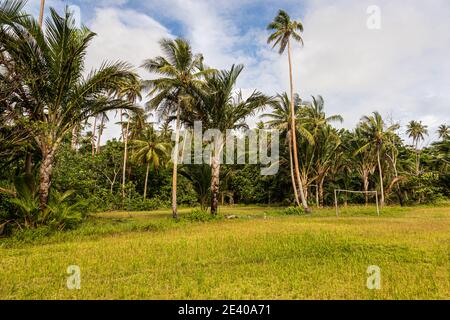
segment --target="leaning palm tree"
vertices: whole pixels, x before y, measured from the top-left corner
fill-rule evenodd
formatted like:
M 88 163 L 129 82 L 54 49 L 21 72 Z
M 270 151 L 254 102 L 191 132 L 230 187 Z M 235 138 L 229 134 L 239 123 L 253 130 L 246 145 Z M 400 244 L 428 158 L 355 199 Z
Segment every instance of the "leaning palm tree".
M 381 116 L 378 112 L 374 112 L 372 116 L 364 116 L 361 120 L 359 127 L 362 134 L 365 138 L 367 142 L 356 152 L 358 154 L 364 151 L 370 147 L 374 145 L 376 151 L 378 168 L 380 181 L 381 197 L 381 206 L 384 206 L 385 201 L 383 179 L 383 174 L 381 160 L 381 154 L 383 149 L 383 145 L 389 141 L 388 137 L 395 131 L 399 129 L 399 125 L 395 124 L 391 126 L 387 127 Z
M 301 205 L 298 196 L 297 184 L 295 180 L 295 176 L 293 162 L 292 141 L 291 102 L 288 93 L 278 94 L 275 102 L 272 106 L 272 112 L 261 115 L 261 118 L 266 118 L 270 119 L 265 123 L 271 128 L 279 130 L 281 134 L 286 136 L 289 152 L 289 157 L 291 178 L 294 194 L 294 198 L 297 205 Z M 302 125 L 298 125 L 296 129 L 300 135 L 304 137 L 309 142 L 313 144 L 314 143 L 314 139 L 311 133 Z M 298 94 L 294 94 L 294 112 L 298 118 L 299 113 L 302 102 Z
M 420 156 L 419 143 L 424 140 L 426 135 L 428 135 L 428 133 L 427 126 L 423 125 L 421 121 L 417 121 L 413 120 L 408 124 L 406 133 L 410 136 L 409 137 L 413 139 L 413 142 L 415 146 L 416 158 L 416 174 L 419 175 L 420 171 Z
M 173 217 L 177 219 L 177 178 L 180 132 L 180 114 L 183 109 L 189 109 L 191 102 L 191 91 L 196 88 L 199 89 L 205 84 L 203 80 L 205 75 L 214 71 L 203 68 L 203 56 L 192 54 L 192 50 L 188 42 L 182 39 L 162 39 L 159 44 L 165 56 L 159 56 L 153 59 L 146 60 L 143 65 L 146 70 L 161 77 L 154 80 L 144 81 L 144 87 L 150 90 L 150 94 L 151 99 L 148 105 L 149 109 L 156 110 L 156 115 L 160 118 L 169 118 L 175 114 L 176 123 L 175 126 L 175 145 L 173 149 L 172 195 L 172 209 Z
M 148 179 L 150 168 L 157 170 L 162 162 L 168 157 L 168 152 L 170 148 L 170 144 L 162 141 L 160 137 L 150 125 L 145 131 L 140 139 L 135 140 L 131 140 L 130 143 L 134 151 L 134 152 L 131 158 L 134 162 L 141 163 L 146 165 L 146 171 L 144 187 L 144 201 L 147 197 L 147 193 Z
M 215 73 L 206 77 L 207 90 L 196 90 L 195 99 L 193 106 L 192 112 L 183 112 L 181 116 L 183 122 L 190 126 L 194 125 L 193 121 L 201 121 L 204 130 L 212 129 L 216 129 L 223 133 L 227 130 L 234 130 L 246 128 L 245 119 L 255 114 L 256 111 L 273 103 L 273 99 L 255 90 L 247 99 L 244 99 L 241 92 L 235 93 L 236 83 L 243 69 L 242 65 L 237 66 L 233 65 L 230 70 L 226 70 Z M 220 174 L 220 156 L 225 142 L 214 141 L 211 152 L 211 214 L 216 215 L 218 210 L 219 198 Z
M 22 119 L 29 124 L 26 128 L 34 138 L 42 154 L 42 160 L 40 168 L 39 199 L 41 211 L 45 209 L 48 203 L 55 155 L 65 137 L 71 133 L 72 129 L 87 119 L 109 110 L 134 108 L 129 102 L 109 93 L 119 92 L 126 84 L 138 83 L 138 77 L 131 69 L 130 65 L 122 62 L 110 63 L 103 63 L 98 70 L 92 70 L 86 77 L 84 62 L 88 46 L 95 35 L 85 27 L 77 29 L 71 14 L 67 9 L 63 16 L 58 15 L 54 9 L 50 9 L 51 15 L 46 21 L 46 28 L 42 30 L 35 19 L 24 14 L 13 20 L 6 9 L 13 3 L 18 3 L 23 6 L 26 1 L 6 1 L 0 4 L 0 41 L 1 51 L 11 60 L 21 76 L 20 84 L 7 98 L 8 111 L 18 120 Z
M 268 44 L 274 43 L 273 47 L 279 46 L 279 53 L 283 54 L 287 47 L 288 50 L 288 61 L 289 65 L 290 87 L 291 113 L 291 128 L 296 128 L 296 123 L 294 101 L 294 90 L 292 70 L 291 47 L 291 38 L 303 45 L 303 41 L 301 34 L 303 31 L 303 26 L 301 22 L 291 20 L 290 16 L 284 10 L 280 10 L 273 22 L 268 25 L 267 29 L 273 32 L 267 40 Z M 303 187 L 300 178 L 299 163 L 298 158 L 297 145 L 296 130 L 291 130 L 294 165 L 294 169 L 299 187 L 300 195 L 303 207 L 308 211 L 310 211 L 303 191 Z

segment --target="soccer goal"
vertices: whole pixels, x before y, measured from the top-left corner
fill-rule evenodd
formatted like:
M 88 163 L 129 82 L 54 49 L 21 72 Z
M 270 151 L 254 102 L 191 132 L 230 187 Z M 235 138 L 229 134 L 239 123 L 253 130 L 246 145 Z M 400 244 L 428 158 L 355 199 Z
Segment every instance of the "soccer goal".
M 358 191 L 339 189 L 335 189 L 334 192 L 335 204 L 336 212 L 336 216 L 339 217 L 339 208 L 338 197 L 338 193 L 345 192 L 343 193 L 360 194 L 368 195 L 370 194 L 375 195 L 377 216 L 380 216 L 380 210 L 378 198 L 378 192 L 376 191 Z

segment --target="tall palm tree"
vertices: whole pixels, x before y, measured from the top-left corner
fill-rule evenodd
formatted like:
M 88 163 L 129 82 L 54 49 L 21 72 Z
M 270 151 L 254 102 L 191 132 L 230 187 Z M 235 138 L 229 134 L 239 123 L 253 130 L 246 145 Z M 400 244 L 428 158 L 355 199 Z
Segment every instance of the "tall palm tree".
M 381 197 L 381 206 L 384 206 L 385 200 L 383 178 L 383 174 L 381 160 L 381 155 L 383 147 L 383 144 L 389 141 L 388 137 L 395 131 L 400 127 L 397 124 L 387 127 L 384 122 L 381 115 L 377 112 L 373 112 L 373 116 L 364 116 L 361 120 L 359 127 L 363 136 L 367 139 L 367 143 L 358 150 L 357 153 L 364 152 L 368 147 L 374 146 L 376 151 L 378 168 L 380 181 Z
M 148 126 L 142 136 L 142 138 L 135 140 L 131 140 L 130 144 L 133 148 L 134 152 L 131 158 L 134 161 L 146 165 L 146 171 L 144 187 L 144 201 L 147 197 L 147 193 L 148 179 L 150 168 L 157 170 L 162 162 L 168 157 L 168 152 L 170 148 L 170 144 L 162 141 L 160 136 L 156 133 L 152 126 Z
M 439 126 L 438 131 L 439 138 L 443 139 L 444 140 L 450 137 L 450 126 L 443 124 Z
M 291 20 L 290 16 L 283 10 L 279 10 L 278 14 L 273 21 L 267 27 L 268 30 L 273 31 L 267 40 L 268 44 L 274 43 L 273 48 L 279 45 L 279 54 L 283 54 L 287 47 L 288 51 L 289 74 L 290 78 L 290 90 L 291 112 L 291 127 L 295 129 L 296 123 L 294 101 L 294 90 L 292 69 L 291 48 L 291 38 L 303 45 L 303 41 L 301 34 L 303 31 L 303 26 L 301 22 Z M 303 187 L 300 178 L 299 164 L 298 157 L 297 145 L 296 130 L 291 130 L 294 165 L 294 169 L 299 187 L 301 202 L 306 211 L 310 211 L 303 191 Z
M 276 102 L 272 104 L 272 112 L 261 115 L 261 118 L 266 118 L 270 119 L 266 123 L 269 127 L 280 131 L 282 135 L 286 136 L 289 152 L 289 161 L 290 165 L 291 181 L 293 188 L 295 201 L 297 205 L 301 205 L 298 195 L 298 192 L 293 163 L 292 130 L 291 102 L 287 92 L 277 95 Z M 314 139 L 311 133 L 302 125 L 298 125 L 296 128 L 297 132 L 313 144 L 314 143 Z M 298 118 L 299 113 L 302 102 L 298 94 L 294 94 L 294 112 Z
M 426 135 L 428 135 L 428 133 L 427 126 L 423 125 L 421 121 L 417 121 L 413 120 L 408 124 L 406 133 L 410 136 L 409 137 L 413 139 L 413 142 L 415 146 L 416 158 L 416 174 L 419 175 L 420 171 L 420 156 L 419 143 L 424 140 Z
M 173 149 L 172 195 L 172 209 L 173 217 L 177 219 L 177 179 L 179 148 L 180 130 L 180 114 L 183 109 L 189 109 L 191 102 L 191 91 L 195 88 L 201 88 L 204 84 L 204 76 L 213 70 L 203 68 L 203 57 L 192 53 L 191 47 L 187 41 L 182 39 L 162 39 L 159 44 L 165 56 L 159 56 L 153 59 L 149 59 L 144 62 L 143 67 L 148 71 L 161 77 L 154 80 L 144 81 L 144 87 L 150 90 L 151 99 L 147 106 L 151 109 L 156 110 L 158 118 L 168 118 L 174 114 L 176 115 L 175 134 L 175 145 Z
M 196 90 L 195 101 L 192 112 L 182 112 L 182 121 L 190 126 L 193 126 L 193 121 L 201 121 L 204 130 L 213 129 L 217 129 L 224 134 L 228 130 L 234 130 L 246 128 L 245 119 L 255 114 L 256 111 L 273 103 L 273 99 L 264 95 L 258 91 L 254 91 L 247 99 L 244 99 L 241 92 L 235 93 L 236 83 L 243 69 L 242 65 L 237 66 L 233 65 L 230 70 L 221 71 L 207 76 L 206 78 L 207 90 Z M 220 145 L 215 141 L 212 147 L 211 166 L 211 214 L 216 215 L 218 210 L 219 198 L 220 174 L 220 155 L 224 146 L 224 142 Z
M 7 104 L 10 112 L 19 120 L 24 118 L 28 123 L 27 129 L 34 138 L 42 154 L 40 170 L 39 197 L 41 211 L 46 208 L 48 201 L 55 155 L 65 136 L 69 134 L 73 128 L 89 118 L 108 110 L 134 108 L 129 102 L 107 93 L 120 91 L 125 84 L 138 83 L 138 77 L 128 64 L 122 62 L 110 63 L 103 63 L 98 70 L 93 70 L 85 77 L 84 61 L 88 46 L 95 35 L 85 27 L 76 28 L 71 14 L 67 9 L 64 16 L 59 16 L 54 9 L 50 9 L 52 15 L 47 19 L 45 31 L 40 28 L 37 21 L 32 17 L 23 15 L 18 19 L 9 19 L 3 8 L 14 2 L 23 5 L 25 1 L 4 1 L 0 7 L 0 42 L 3 50 L 14 63 L 22 78 Z

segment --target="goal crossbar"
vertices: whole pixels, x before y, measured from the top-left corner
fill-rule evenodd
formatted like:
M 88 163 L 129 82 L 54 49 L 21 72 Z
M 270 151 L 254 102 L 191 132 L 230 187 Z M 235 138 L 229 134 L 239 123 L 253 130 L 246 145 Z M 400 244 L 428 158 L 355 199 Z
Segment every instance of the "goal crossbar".
M 340 192 L 352 193 L 359 194 L 375 194 L 376 201 L 376 205 L 377 215 L 380 216 L 380 211 L 378 199 L 378 191 L 359 191 L 340 189 L 335 189 L 334 192 L 335 202 L 336 212 L 336 216 L 339 217 L 339 210 L 337 197 L 337 193 Z

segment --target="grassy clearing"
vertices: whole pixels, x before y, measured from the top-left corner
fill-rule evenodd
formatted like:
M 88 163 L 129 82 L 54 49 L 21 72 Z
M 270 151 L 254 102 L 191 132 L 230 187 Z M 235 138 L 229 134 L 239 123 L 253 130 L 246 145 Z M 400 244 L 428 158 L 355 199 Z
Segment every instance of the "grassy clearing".
M 257 207 L 222 208 L 221 213 L 237 215 L 241 219 L 212 221 L 207 223 L 173 222 L 167 210 L 144 213 L 130 213 L 118 212 L 98 214 L 76 230 L 43 237 L 28 237 L 0 240 L 0 299 L 284 299 L 449 299 L 449 280 L 450 208 L 386 208 L 378 219 L 374 208 L 355 207 L 342 209 L 340 218 L 335 218 L 333 209 L 320 210 L 311 216 L 281 216 L 282 209 Z M 82 290 L 71 291 L 66 288 L 66 270 L 69 265 L 77 265 L 81 267 Z M 366 288 L 368 265 L 379 265 L 382 271 L 382 289 L 374 292 Z M 188 213 L 190 209 L 183 209 L 181 215 Z

